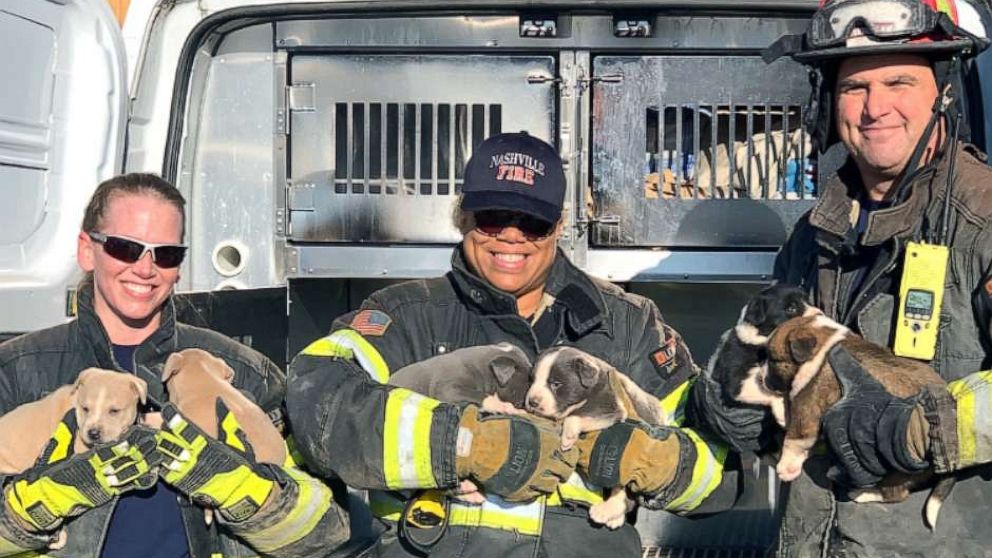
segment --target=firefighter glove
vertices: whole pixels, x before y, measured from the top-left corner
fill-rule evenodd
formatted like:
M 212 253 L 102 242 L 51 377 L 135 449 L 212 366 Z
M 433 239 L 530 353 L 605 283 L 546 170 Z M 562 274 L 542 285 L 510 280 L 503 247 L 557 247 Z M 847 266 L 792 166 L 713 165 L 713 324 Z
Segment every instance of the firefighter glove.
M 832 469 L 829 475 L 833 480 L 858 487 L 873 486 L 891 471 L 913 473 L 925 470 L 929 465 L 926 460 L 928 429 L 924 420 L 923 410 L 919 405 L 921 395 L 902 399 L 891 394 L 841 347 L 834 347 L 828 354 L 828 359 L 840 382 L 842 391 L 842 398 L 825 413 L 822 419 L 823 433 L 841 467 Z
M 681 492 L 672 489 L 683 481 L 688 482 L 694 463 L 692 444 L 677 428 L 647 425 L 639 422 L 628 421 L 614 425 L 604 430 L 585 434 L 578 443 L 581 453 L 576 469 L 586 480 L 604 488 L 624 487 L 634 494 L 657 495 L 663 492 Z
M 221 518 L 230 522 L 244 521 L 254 515 L 264 504 L 281 476 L 281 472 L 277 467 L 255 463 L 250 446 L 234 415 L 228 409 L 219 397 L 216 402 L 219 440 L 214 439 L 181 415 L 171 403 L 162 408 L 163 427 L 157 436 L 158 448 L 163 458 L 160 474 L 162 479 L 202 507 L 219 509 Z
M 483 413 L 475 406 L 467 406 L 460 419 L 456 450 L 456 468 L 459 479 L 471 479 L 485 493 L 498 495 L 511 502 L 528 501 L 552 492 L 571 475 L 578 457 L 577 448 L 561 451 L 561 430 L 550 421 L 533 417 Z
M 724 393 L 720 384 L 706 374 L 700 374 L 693 384 L 688 401 L 686 423 L 712 433 L 739 452 L 758 451 L 770 444 L 777 427 L 769 408 L 737 402 Z
M 77 428 L 75 413 L 72 409 L 60 423 L 35 466 L 9 483 L 4 489 L 8 510 L 27 526 L 40 531 L 49 531 L 58 527 L 64 520 L 104 504 L 120 494 L 139 488 L 148 488 L 157 481 L 156 467 L 158 457 L 155 448 L 155 431 L 149 427 L 138 425 L 130 427 L 121 441 L 98 445 L 83 453 L 71 455 Z

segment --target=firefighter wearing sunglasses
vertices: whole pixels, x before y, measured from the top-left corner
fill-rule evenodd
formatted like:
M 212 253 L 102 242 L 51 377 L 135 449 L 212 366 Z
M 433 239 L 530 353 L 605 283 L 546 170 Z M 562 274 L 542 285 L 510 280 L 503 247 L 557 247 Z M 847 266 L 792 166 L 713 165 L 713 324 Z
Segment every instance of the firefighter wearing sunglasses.
M 566 557 L 581 556 L 641 556 L 638 532 L 628 523 L 613 531 L 589 522 L 588 507 L 603 500 L 602 486 L 625 486 L 644 507 L 686 513 L 711 509 L 714 501 L 732 501 L 737 477 L 722 470 L 726 449 L 690 428 L 682 427 L 682 403 L 697 370 L 680 335 L 664 323 L 654 302 L 580 272 L 557 247 L 566 185 L 562 162 L 553 147 L 523 132 L 495 135 L 476 148 L 466 168 L 462 195 L 455 220 L 464 238 L 451 257 L 452 270 L 443 277 L 407 282 L 373 293 L 357 310 L 337 318 L 328 336 L 314 341 L 291 363 L 287 407 L 302 454 L 326 476 L 339 475 L 348 485 L 371 490 L 371 509 L 386 528 L 379 545 L 382 556 Z M 510 342 L 534 358 L 539 351 L 561 343 L 579 347 L 618 367 L 655 396 L 672 421 L 669 427 L 650 429 L 634 424 L 620 424 L 590 437 L 563 453 L 558 428 L 521 417 L 483 413 L 475 405 L 457 406 L 385 384 L 392 371 L 463 347 Z M 484 502 L 471 504 L 446 494 L 467 489 L 465 479 L 473 482 Z
M 823 419 L 824 448 L 806 463 L 804 474 L 790 485 L 777 550 L 780 556 L 988 556 L 992 550 L 992 533 L 984 518 L 992 493 L 987 464 L 992 460 L 992 372 L 978 372 L 992 363 L 992 178 L 985 155 L 969 143 L 965 118 L 969 101 L 982 103 L 970 60 L 987 47 L 987 5 L 958 0 L 829 0 L 815 13 L 806 34 L 782 38 L 765 53 L 768 60 L 785 54 L 808 66 L 814 86 L 806 122 L 821 152 L 830 150 L 839 139 L 849 154 L 837 172 L 822 185 L 817 206 L 797 224 L 776 262 L 775 278 L 806 287 L 812 301 L 828 314 L 871 341 L 890 347 L 896 354 L 930 363 L 948 382 L 947 388 L 929 390 L 909 399 L 893 398 L 857 364 L 834 361 L 845 396 Z M 920 472 L 929 470 L 958 476 L 958 483 L 942 508 L 934 533 L 928 529 L 922 516 L 926 486 L 899 504 L 854 503 L 851 490 L 876 485 L 887 472 Z M 730 412 L 713 396 L 705 407 L 713 424 L 738 448 L 759 449 L 758 429 L 743 429 L 738 424 L 760 424 L 760 419 L 729 421 Z
M 326 486 L 289 463 L 285 467 L 257 464 L 239 436 L 239 427 L 233 416 L 220 410 L 222 440 L 210 438 L 167 405 L 157 408 L 168 399 L 159 376 L 166 358 L 174 351 L 198 346 L 222 358 L 235 370 L 234 383 L 267 411 L 279 410 L 285 390 L 285 375 L 266 357 L 217 333 L 179 323 L 171 297 L 184 255 L 184 200 L 176 188 L 155 175 L 131 174 L 113 178 L 99 185 L 86 210 L 78 242 L 77 260 L 85 275 L 78 292 L 77 318 L 69 323 L 18 337 L 0 345 L 0 415 L 73 381 L 82 369 L 98 367 L 137 375 L 147 383 L 149 399 L 155 403 L 148 414 L 161 410 L 164 423 L 160 431 L 139 424 L 131 428 L 121 441 L 100 445 L 85 453 L 71 455 L 76 426 L 74 412 L 67 414 L 33 469 L 4 478 L 0 519 L 0 556 L 45 555 L 79 558 L 214 558 L 224 556 L 277 556 L 299 558 L 325 556 L 350 536 L 347 519 Z M 212 508 L 216 524 L 207 527 L 202 507 Z

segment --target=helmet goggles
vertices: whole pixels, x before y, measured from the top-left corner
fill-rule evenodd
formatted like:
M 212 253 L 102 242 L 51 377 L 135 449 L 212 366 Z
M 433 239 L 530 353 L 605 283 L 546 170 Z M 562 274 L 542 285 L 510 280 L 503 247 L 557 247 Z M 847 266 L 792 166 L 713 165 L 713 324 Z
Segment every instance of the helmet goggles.
M 872 40 L 887 40 L 920 37 L 940 30 L 938 12 L 920 0 L 878 0 L 860 1 L 840 0 L 827 3 L 813 15 L 806 39 L 811 48 L 822 49 L 842 45 L 852 45 Z M 951 19 L 956 20 L 956 13 L 950 13 Z M 949 9 L 954 10 L 954 3 L 949 3 Z

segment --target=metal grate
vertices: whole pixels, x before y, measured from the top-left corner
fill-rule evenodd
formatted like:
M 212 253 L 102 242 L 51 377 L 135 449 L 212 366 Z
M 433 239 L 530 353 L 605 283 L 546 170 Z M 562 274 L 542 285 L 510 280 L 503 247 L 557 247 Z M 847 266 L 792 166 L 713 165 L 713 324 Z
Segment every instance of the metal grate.
M 443 196 L 460 193 L 463 169 L 473 149 L 487 137 L 502 132 L 502 104 L 392 103 L 338 103 L 334 104 L 332 127 L 334 162 L 333 193 L 348 194 Z
M 645 118 L 645 147 L 646 161 L 645 196 L 672 199 L 812 199 L 815 194 L 812 177 L 811 142 L 802 125 L 802 105 L 754 105 L 682 104 L 647 108 Z

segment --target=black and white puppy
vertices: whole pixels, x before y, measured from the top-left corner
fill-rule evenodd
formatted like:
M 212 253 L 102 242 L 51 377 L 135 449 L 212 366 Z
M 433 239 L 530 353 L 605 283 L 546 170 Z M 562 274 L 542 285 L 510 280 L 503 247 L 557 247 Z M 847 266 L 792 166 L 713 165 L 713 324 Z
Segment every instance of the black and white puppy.
M 766 288 L 750 299 L 743 309 L 737 325 L 724 333 L 708 364 L 707 374 L 721 386 L 724 397 L 739 402 L 770 407 L 777 422 L 784 427 L 785 421 L 784 402 L 781 397 L 765 389 L 763 379 L 767 371 L 767 345 L 769 335 L 777 326 L 794 317 L 822 314 L 819 309 L 807 303 L 805 292 L 795 286 L 779 283 Z
M 403 367 L 392 374 L 388 381 L 389 385 L 406 388 L 418 393 L 447 403 L 466 404 L 477 404 L 487 411 L 507 413 L 522 413 L 525 397 L 530 385 L 531 362 L 527 355 L 519 348 L 509 343 L 469 347 L 460 349 Z
M 640 420 L 653 425 L 663 425 L 664 417 L 657 399 L 643 390 L 631 379 L 603 360 L 574 347 L 555 347 L 539 354 L 533 369 L 533 382 L 526 396 L 526 409 L 536 414 L 562 421 L 562 447 L 567 450 L 575 443 L 581 433 L 604 429 L 629 418 Z M 634 506 L 622 487 L 607 487 L 613 489 L 610 497 L 603 502 L 590 507 L 589 517 L 594 522 L 615 529 L 623 525 L 626 515 Z

